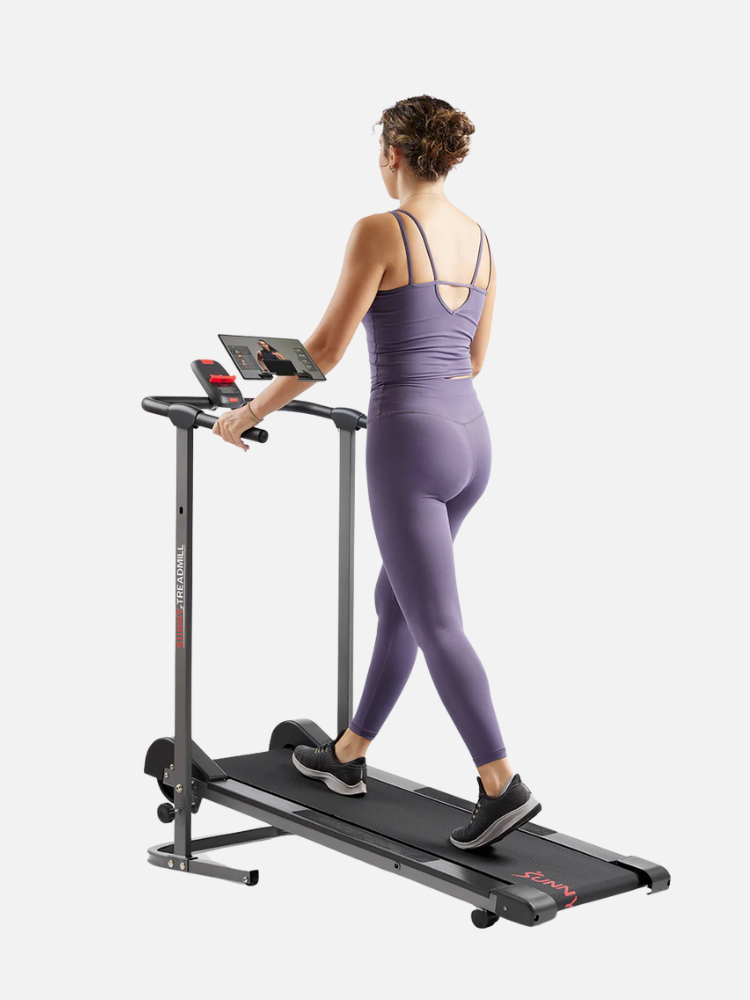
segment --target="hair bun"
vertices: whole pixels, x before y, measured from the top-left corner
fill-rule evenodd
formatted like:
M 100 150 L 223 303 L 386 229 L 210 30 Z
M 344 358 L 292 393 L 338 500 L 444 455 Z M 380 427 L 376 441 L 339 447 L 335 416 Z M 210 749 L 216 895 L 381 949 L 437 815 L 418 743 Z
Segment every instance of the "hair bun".
M 385 147 L 393 146 L 401 149 L 409 165 L 417 176 L 434 181 L 445 175 L 455 166 L 464 160 L 469 151 L 470 137 L 475 131 L 474 125 L 465 113 L 453 107 L 446 102 L 426 95 L 404 100 L 384 111 L 381 120 L 376 124 L 382 124 Z

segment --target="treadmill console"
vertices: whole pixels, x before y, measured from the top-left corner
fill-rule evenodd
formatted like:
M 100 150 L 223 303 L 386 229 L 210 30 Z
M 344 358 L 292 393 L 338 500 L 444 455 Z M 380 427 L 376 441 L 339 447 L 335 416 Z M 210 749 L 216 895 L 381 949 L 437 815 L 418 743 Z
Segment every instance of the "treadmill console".
M 236 375 L 231 375 L 217 362 L 205 358 L 192 362 L 191 367 L 193 371 L 214 407 L 238 408 L 244 405 L 245 401 L 242 394 L 236 385 Z
M 272 379 L 274 375 L 296 376 L 298 380 L 326 380 L 323 374 L 300 341 L 292 338 L 239 336 L 219 335 L 219 338 L 244 379 Z

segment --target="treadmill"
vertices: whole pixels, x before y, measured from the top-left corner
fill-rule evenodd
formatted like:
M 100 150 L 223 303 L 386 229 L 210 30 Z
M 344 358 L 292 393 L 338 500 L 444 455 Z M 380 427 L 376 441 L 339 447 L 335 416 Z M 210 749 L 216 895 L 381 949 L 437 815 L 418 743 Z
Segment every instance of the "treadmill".
M 650 893 L 668 889 L 671 875 L 663 866 L 632 855 L 625 856 L 530 821 L 495 844 L 471 851 L 454 848 L 448 837 L 454 827 L 466 824 L 475 803 L 421 783 L 368 766 L 367 795 L 352 798 L 335 794 L 322 783 L 308 780 L 292 766 L 291 751 L 299 744 L 318 746 L 332 737 L 309 719 L 283 721 L 273 730 L 267 751 L 214 759 L 192 740 L 191 715 L 193 436 L 197 427 L 211 428 L 218 418 L 204 411 L 220 406 L 238 406 L 246 402 L 218 363 L 205 360 L 192 365 L 210 395 L 206 397 L 146 397 L 142 408 L 168 418 L 176 429 L 175 696 L 175 736 L 156 739 L 147 752 L 144 771 L 156 779 L 165 800 L 156 811 L 163 823 L 175 822 L 174 840 L 149 848 L 148 862 L 173 871 L 211 876 L 251 886 L 258 883 L 258 871 L 230 868 L 206 856 L 214 849 L 294 834 L 472 904 L 472 924 L 484 929 L 502 918 L 530 927 L 553 919 L 558 911 L 647 886 Z M 337 732 L 346 727 L 353 714 L 353 572 L 355 437 L 367 424 L 366 415 L 354 409 L 294 400 L 275 412 L 310 415 L 330 421 L 340 434 Z M 242 813 L 263 824 L 244 831 L 193 839 L 190 820 L 204 798 Z M 264 445 L 269 432 L 256 426 L 242 435 L 246 440 Z M 210 382 L 196 366 L 211 366 Z

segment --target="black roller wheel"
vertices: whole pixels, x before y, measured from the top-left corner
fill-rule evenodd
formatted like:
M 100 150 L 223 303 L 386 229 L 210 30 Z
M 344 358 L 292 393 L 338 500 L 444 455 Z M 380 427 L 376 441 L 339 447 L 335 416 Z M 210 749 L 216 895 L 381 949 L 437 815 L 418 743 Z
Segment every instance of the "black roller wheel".
M 476 909 L 472 911 L 471 918 L 474 926 L 482 929 L 490 927 L 496 923 L 498 919 L 498 916 L 485 909 Z

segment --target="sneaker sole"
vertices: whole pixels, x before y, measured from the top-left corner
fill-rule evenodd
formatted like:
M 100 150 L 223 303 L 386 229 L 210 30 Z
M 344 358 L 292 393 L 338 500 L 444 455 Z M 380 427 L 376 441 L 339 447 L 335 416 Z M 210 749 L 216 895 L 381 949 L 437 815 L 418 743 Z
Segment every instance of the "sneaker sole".
M 462 849 L 471 849 L 488 845 L 501 839 L 539 813 L 542 807 L 532 794 L 526 803 L 495 821 L 484 831 L 472 841 L 458 842 L 450 835 L 450 842 L 456 847 Z
M 366 785 L 364 781 L 360 781 L 354 785 L 348 785 L 339 779 L 334 775 L 327 772 L 323 772 L 309 768 L 297 760 L 293 753 L 292 756 L 292 762 L 299 772 L 308 777 L 315 779 L 322 780 L 330 789 L 339 794 L 348 795 L 360 795 L 366 793 Z

